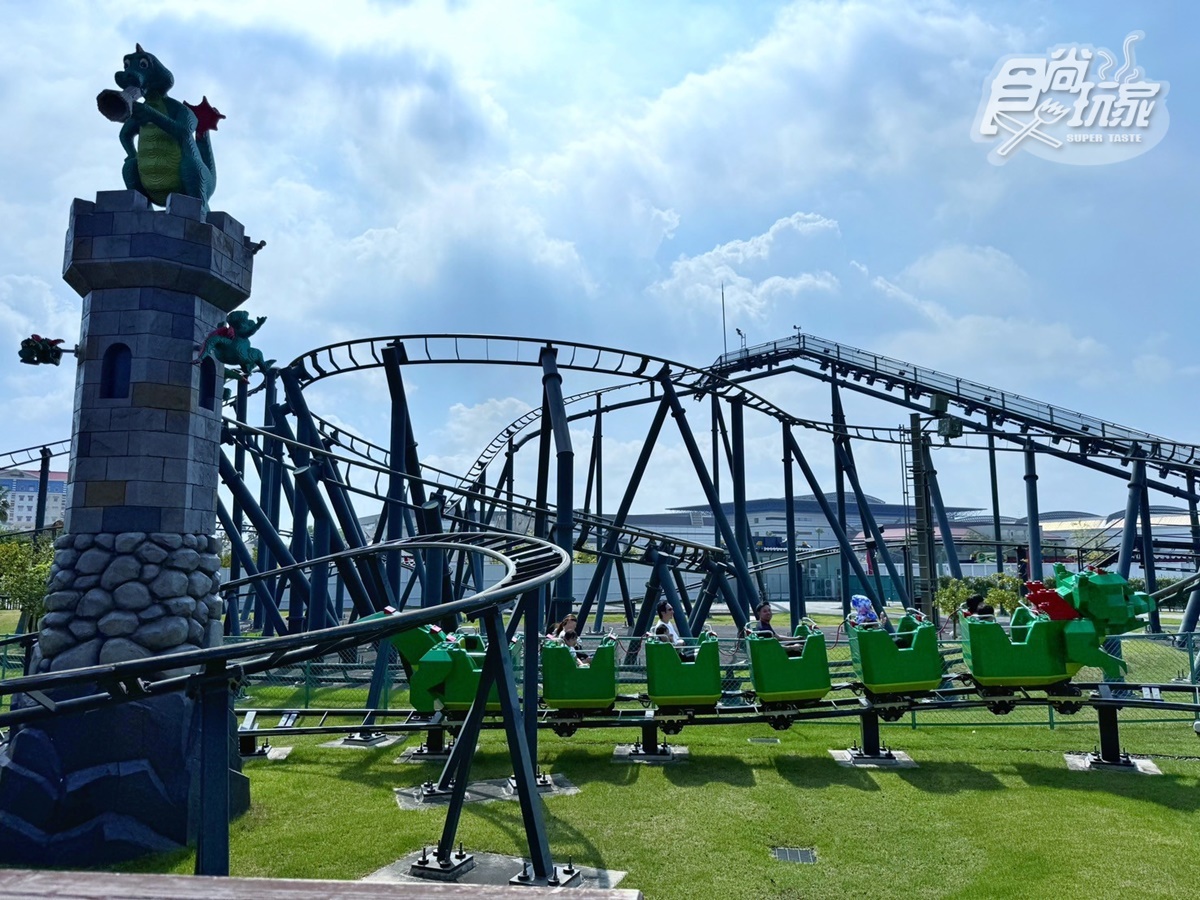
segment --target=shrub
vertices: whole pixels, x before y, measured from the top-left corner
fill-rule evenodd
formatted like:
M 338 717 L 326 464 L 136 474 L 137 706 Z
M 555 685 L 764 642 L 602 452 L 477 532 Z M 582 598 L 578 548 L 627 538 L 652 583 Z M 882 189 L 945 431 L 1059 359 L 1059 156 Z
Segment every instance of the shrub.
M 944 615 L 951 616 L 962 606 L 970 595 L 976 592 L 972 584 L 976 579 L 955 579 L 944 576 L 939 579 L 939 585 L 935 598 L 937 609 Z
M 10 605 L 21 609 L 27 616 L 31 624 L 41 617 L 46 588 L 54 552 L 51 543 L 44 540 L 37 543 L 27 540 L 7 540 L 0 543 L 0 596 L 6 597 Z

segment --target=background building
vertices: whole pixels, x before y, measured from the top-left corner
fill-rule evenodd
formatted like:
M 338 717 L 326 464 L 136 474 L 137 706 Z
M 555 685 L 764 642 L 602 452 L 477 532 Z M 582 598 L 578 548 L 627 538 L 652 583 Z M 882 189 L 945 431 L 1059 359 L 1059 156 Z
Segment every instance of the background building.
M 5 490 L 9 508 L 6 529 L 13 531 L 32 530 L 35 526 L 39 481 L 38 474 L 17 469 L 2 469 L 0 473 L 0 487 Z M 67 473 L 50 471 L 49 476 L 44 524 L 48 526 L 63 518 Z

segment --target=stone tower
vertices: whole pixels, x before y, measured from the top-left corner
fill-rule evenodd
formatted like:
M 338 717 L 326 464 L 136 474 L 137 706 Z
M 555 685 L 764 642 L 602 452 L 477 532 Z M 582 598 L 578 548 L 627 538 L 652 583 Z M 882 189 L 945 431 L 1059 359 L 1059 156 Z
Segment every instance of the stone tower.
M 99 192 L 94 202 L 74 200 L 66 242 L 63 278 L 84 298 L 64 536 L 58 538 L 35 659 L 37 672 L 50 672 L 207 647 L 221 643 L 223 603 L 218 596 L 220 557 L 214 529 L 224 371 L 210 360 L 194 366 L 195 347 L 249 296 L 254 249 L 237 221 L 221 211 L 204 214 L 201 200 L 171 193 L 164 211 L 153 211 L 142 194 L 130 190 Z M 0 860 L 39 864 L 95 864 L 186 843 L 196 762 L 193 702 L 179 694 L 117 706 L 19 729 L 0 761 Z M 234 807 L 249 800 L 240 774 L 234 774 Z

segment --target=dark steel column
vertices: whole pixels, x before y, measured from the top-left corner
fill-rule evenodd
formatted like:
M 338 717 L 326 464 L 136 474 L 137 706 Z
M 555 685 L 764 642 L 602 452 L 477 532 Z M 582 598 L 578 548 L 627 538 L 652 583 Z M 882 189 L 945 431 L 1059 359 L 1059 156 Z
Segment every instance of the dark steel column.
M 712 460 L 711 477 L 714 489 L 714 494 L 719 504 L 721 493 L 720 489 L 721 457 L 721 444 L 722 422 L 720 402 L 721 398 L 719 394 L 714 392 L 711 397 L 712 447 L 711 452 Z M 721 538 L 720 528 L 716 523 L 714 517 L 714 545 L 720 546 Z
M 1189 474 L 1187 480 L 1189 493 L 1192 495 L 1188 501 L 1194 569 L 1200 573 L 1200 513 L 1195 495 L 1196 491 L 1196 476 Z M 1200 616 L 1200 585 L 1191 591 L 1178 632 L 1186 635 L 1194 631 Z
M 217 515 L 230 540 L 232 557 L 240 561 L 249 578 L 258 574 L 253 555 L 242 537 L 240 530 L 234 528 L 232 520 L 225 508 L 222 500 L 218 499 Z M 287 628 L 264 579 L 256 579 L 252 582 L 253 590 L 250 597 L 256 601 L 256 609 L 260 610 L 259 616 L 264 615 L 270 617 L 274 629 L 280 634 L 286 634 Z M 240 612 L 236 606 L 236 598 L 232 598 L 232 604 L 226 615 L 236 618 Z
M 996 541 L 995 549 L 996 557 L 996 571 L 1001 574 L 1004 570 L 1004 550 L 1001 542 L 1002 538 L 999 505 L 999 494 L 995 442 L 994 434 L 988 433 L 988 451 L 994 536 Z M 989 428 L 991 425 L 991 421 L 989 416 Z
M 797 543 L 794 500 L 794 487 L 791 455 L 789 451 L 788 438 L 790 434 L 790 425 L 786 422 L 782 424 L 783 434 L 783 466 L 785 505 L 785 525 L 787 536 L 788 587 L 790 626 L 794 630 L 801 617 L 801 590 L 798 584 L 799 577 L 796 548 Z
M 1142 560 L 1145 584 L 1145 590 L 1149 593 L 1153 593 L 1157 590 L 1152 527 L 1148 489 L 1144 481 L 1141 487 L 1139 499 L 1141 526 L 1141 540 Z M 1161 622 L 1157 606 L 1149 613 L 1149 628 L 1152 633 L 1162 633 Z
M 910 605 L 905 579 L 897 568 L 870 507 L 858 476 L 849 441 L 843 446 L 835 446 L 835 451 L 844 457 L 843 462 L 846 474 L 859 504 L 860 514 L 869 536 L 874 540 L 877 552 L 883 561 L 902 606 L 906 607 Z M 881 593 L 881 602 L 885 599 Z
M 293 566 L 295 562 L 286 546 L 264 512 L 254 500 L 250 492 L 234 472 L 232 464 L 225 455 L 221 454 L 219 458 L 219 467 L 221 479 L 234 497 L 239 497 L 244 509 L 260 535 L 260 554 L 265 546 L 282 566 Z M 291 586 L 291 592 L 307 605 L 309 598 L 309 589 L 307 581 L 300 569 L 293 569 L 287 576 Z
M 268 527 L 277 534 L 278 528 L 278 505 L 280 482 L 279 464 L 276 459 L 282 450 L 275 441 L 263 436 L 261 440 L 261 465 L 259 471 L 260 485 L 258 506 L 264 515 Z M 263 431 L 273 433 L 274 408 L 277 401 L 277 369 L 272 368 L 265 374 L 262 386 L 263 402 Z M 266 572 L 275 567 L 270 546 L 259 535 L 256 544 L 257 565 L 260 572 Z M 263 621 L 263 611 L 256 606 L 251 627 L 255 631 L 261 630 L 264 637 L 272 635 Z M 275 600 L 278 607 L 279 598 L 276 594 Z M 238 498 L 234 493 L 235 504 Z
M 1029 555 L 1029 569 L 1028 580 L 1040 582 L 1043 578 L 1043 569 L 1037 485 L 1036 455 L 1031 442 L 1024 450 L 1026 494 L 1027 503 Z
M 43 445 L 40 449 L 39 483 L 35 511 L 35 541 L 39 538 L 45 526 L 46 505 L 48 496 L 49 470 L 51 455 L 51 450 Z
M 1128 579 L 1133 557 L 1137 532 L 1137 517 L 1140 504 L 1141 488 L 1145 480 L 1145 463 L 1138 448 L 1135 444 L 1132 469 L 1128 485 L 1127 502 L 1117 568 L 1119 574 L 1124 578 Z
M 552 428 L 556 454 L 556 486 L 555 543 L 573 558 L 574 524 L 573 520 L 574 456 L 568 419 L 562 394 L 562 377 L 556 366 L 556 349 L 546 346 L 541 349 L 540 360 L 543 371 L 543 390 Z M 573 567 L 569 567 L 556 581 L 553 599 L 550 605 L 550 619 L 560 621 L 573 610 Z
M 615 516 L 608 530 L 602 551 L 598 553 L 597 565 L 578 614 L 578 624 L 581 629 L 585 627 L 591 608 L 604 581 L 604 574 L 612 564 L 620 540 L 620 531 L 624 526 L 641 480 L 645 472 L 654 447 L 670 407 L 665 397 L 658 405 L 654 416 Z
M 787 439 L 792 455 L 803 472 L 804 476 L 830 524 L 837 540 L 843 556 L 847 558 L 849 564 L 863 585 L 865 594 L 869 597 L 877 610 L 882 610 L 881 598 L 875 597 L 866 574 L 856 556 L 844 530 L 839 525 L 827 499 L 822 492 L 813 472 L 795 438 L 789 432 Z
M 842 439 L 838 428 L 844 433 L 845 421 L 836 379 L 831 379 L 831 413 L 835 431 L 833 442 L 835 450 L 834 459 L 835 488 L 837 519 L 837 524 L 843 533 L 847 533 L 845 485 L 845 475 L 841 455 L 835 452 Z M 850 573 L 847 555 L 844 551 L 839 558 L 839 571 L 843 610 L 849 610 L 852 592 L 849 577 Z M 871 593 L 866 585 L 866 579 L 862 578 L 864 592 Z
M 737 548 L 742 556 L 748 558 L 752 541 L 747 509 L 745 474 L 744 412 L 742 401 L 735 397 L 730 400 L 731 437 L 732 441 L 732 476 L 734 531 Z M 750 609 L 756 605 L 756 591 L 751 590 L 739 580 L 739 601 L 745 608 Z
M 668 369 L 664 367 L 657 377 L 664 393 L 664 400 L 668 402 L 677 426 L 702 487 L 727 546 L 727 551 L 736 574 L 740 590 L 739 603 L 731 612 L 738 630 L 744 628 L 748 620 L 748 607 L 742 602 L 745 597 L 755 598 L 756 590 L 734 532 L 718 502 L 712 482 L 708 475 L 700 449 L 686 419 L 686 413 L 671 382 Z
M 922 447 L 925 457 L 925 472 L 931 501 L 939 526 L 951 576 L 956 579 L 962 579 L 962 571 L 953 538 L 949 521 L 942 498 L 937 479 L 937 472 L 933 466 L 931 452 L 928 444 L 923 442 Z
M 206 664 L 200 693 L 200 817 L 194 869 L 196 875 L 229 876 L 229 829 L 230 807 L 229 784 L 230 721 L 231 714 L 228 681 L 224 660 L 215 660 Z
M 405 480 L 409 415 L 401 368 L 402 353 L 399 346 L 384 347 L 382 355 L 391 401 L 390 412 L 389 473 L 386 504 L 387 522 L 386 537 L 388 541 L 399 540 L 403 535 L 403 506 L 407 492 Z M 399 596 L 402 577 L 402 553 L 397 550 L 385 553 L 385 562 L 388 579 L 394 595 Z
M 913 537 L 916 570 L 911 595 L 912 603 L 919 606 L 926 615 L 932 615 L 934 595 L 937 587 L 936 558 L 932 544 L 932 525 L 928 484 L 925 473 L 926 455 L 923 448 L 925 439 L 921 429 L 921 415 L 914 413 L 910 417 L 913 496 L 916 518 Z

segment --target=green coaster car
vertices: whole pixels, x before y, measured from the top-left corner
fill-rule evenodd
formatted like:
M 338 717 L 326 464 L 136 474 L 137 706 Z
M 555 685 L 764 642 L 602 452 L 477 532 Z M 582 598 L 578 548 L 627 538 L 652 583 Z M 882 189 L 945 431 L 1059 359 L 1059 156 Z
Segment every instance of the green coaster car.
M 432 713 L 439 708 L 453 712 L 464 712 L 470 709 L 478 689 L 486 649 L 480 636 L 472 634 L 448 635 L 436 625 L 427 625 L 396 635 L 391 640 L 399 653 L 409 681 L 410 704 L 417 712 Z M 488 712 L 498 712 L 500 708 L 497 690 L 494 686 L 488 697 Z
M 647 684 L 647 692 L 652 702 L 659 708 L 694 707 L 712 707 L 722 696 L 722 678 L 719 655 L 719 642 L 715 635 L 705 633 L 698 638 L 694 660 L 685 661 L 673 644 L 649 639 L 645 645 Z M 689 651 L 694 648 L 680 648 Z
M 878 695 L 915 693 L 936 689 L 942 683 L 943 667 L 938 647 L 936 627 L 930 621 L 920 621 L 910 613 L 902 618 L 893 636 L 876 623 L 859 624 L 853 614 L 847 618 L 846 625 L 853 663 L 858 679 L 869 693 Z
M 1010 632 L 991 617 L 961 616 L 964 663 L 976 682 L 983 687 L 1040 687 L 1069 680 L 1082 667 L 1082 663 L 1068 658 L 1066 632 L 1071 629 L 1074 640 L 1083 640 L 1098 648 L 1100 640 L 1091 621 L 1081 619 L 1069 621 L 1051 619 L 1048 615 L 1021 606 L 1013 613 Z
M 551 709 L 604 711 L 613 707 L 616 697 L 615 637 L 609 635 L 604 638 L 591 656 L 588 666 L 579 666 L 566 645 L 559 640 L 548 640 L 543 643 L 541 660 L 542 672 L 542 696 L 544 704 Z
M 975 681 L 982 687 L 1039 687 L 1069 680 L 1085 665 L 1102 669 L 1107 680 L 1119 680 L 1127 670 L 1126 662 L 1102 649 L 1105 638 L 1141 627 L 1146 623 L 1142 616 L 1157 608 L 1153 597 L 1135 590 L 1118 574 L 1098 570 L 1072 573 L 1059 563 L 1055 565 L 1056 588 L 1050 589 L 1038 582 L 1030 583 L 1025 598 L 1014 614 L 1009 635 L 993 620 L 960 613 L 964 631 L 963 657 Z
M 746 640 L 753 686 L 760 701 L 768 704 L 820 700 L 830 691 L 831 685 L 825 637 L 811 620 L 804 620 L 796 627 L 794 637 L 800 640 L 789 648 L 777 638 L 749 633 Z

